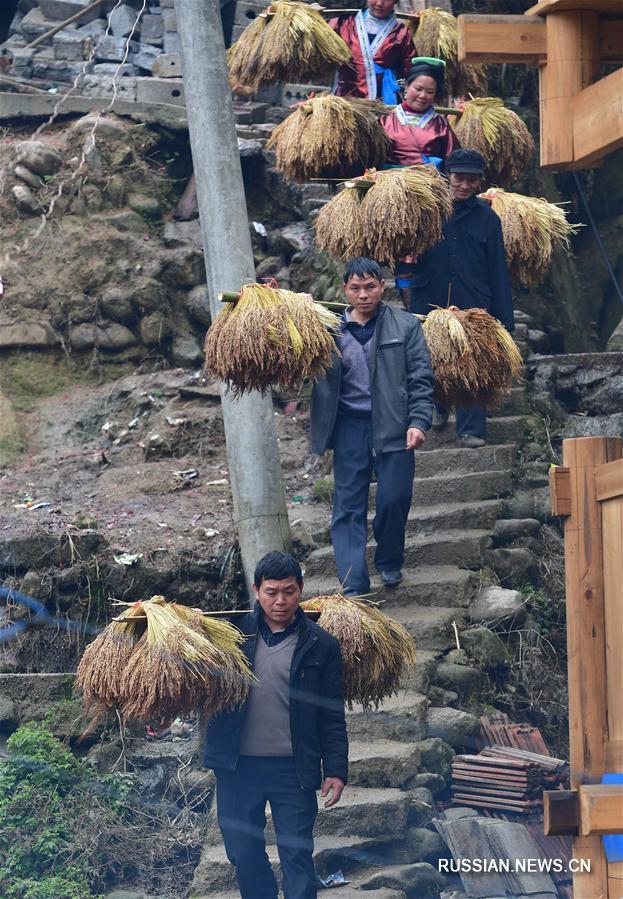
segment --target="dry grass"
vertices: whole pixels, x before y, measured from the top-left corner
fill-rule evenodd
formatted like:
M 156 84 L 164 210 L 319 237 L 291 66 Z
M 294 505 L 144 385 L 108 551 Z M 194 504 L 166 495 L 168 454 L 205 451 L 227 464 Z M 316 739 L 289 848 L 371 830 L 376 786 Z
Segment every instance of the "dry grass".
M 472 93 L 481 93 L 487 90 L 487 74 L 485 65 L 469 65 L 458 62 L 458 26 L 456 17 L 436 6 L 422 11 L 417 20 L 417 29 L 414 34 L 417 55 L 441 58 L 446 62 L 445 75 L 445 84 L 447 97 L 457 97 Z
M 526 169 L 534 155 L 535 147 L 533 139 L 523 120 L 513 111 L 505 107 L 502 100 L 494 97 L 472 99 L 465 103 L 463 114 L 453 127 L 462 145 L 478 151 L 485 157 L 488 169 L 487 174 L 488 180 L 503 184 L 511 183 L 519 177 Z
M 375 607 L 360 600 L 337 595 L 319 596 L 302 602 L 302 607 L 307 610 L 318 610 L 322 613 L 317 623 L 338 640 L 342 655 L 344 696 L 350 707 L 354 703 L 361 703 L 365 708 L 378 707 L 379 703 L 397 691 L 402 676 L 415 667 L 416 653 L 414 640 L 405 628 L 382 613 Z
M 363 254 L 375 259 L 379 264 L 393 267 L 399 258 L 408 254 L 420 255 L 440 241 L 444 222 L 452 210 L 452 203 L 447 182 L 432 165 L 421 165 L 400 169 L 376 173 L 374 184 L 365 195 L 361 206 L 363 241 Z
M 361 174 L 367 167 L 383 165 L 392 146 L 387 135 L 377 119 L 387 109 L 383 104 L 372 101 L 343 98 L 327 94 L 311 98 L 296 108 L 273 132 L 266 148 L 275 150 L 277 168 L 296 181 L 303 182 L 313 178 L 348 177 Z
M 223 381 L 239 395 L 246 390 L 267 391 L 271 386 L 290 391 L 305 378 L 316 379 L 330 367 L 336 347 L 331 332 L 338 328 L 338 318 L 307 295 L 256 284 L 243 286 L 236 304 L 227 304 L 210 326 L 205 342 L 206 371 Z
M 494 410 L 511 388 L 513 380 L 520 375 L 522 364 L 521 355 L 511 336 L 498 321 L 482 309 L 476 308 L 465 310 L 452 306 L 447 309 L 434 309 L 425 318 L 423 328 L 435 377 L 435 400 L 447 408 L 454 405 L 465 407 L 480 406 Z
M 364 192 L 356 187 L 347 187 L 343 189 L 330 201 L 321 208 L 315 220 L 315 243 L 321 249 L 329 253 L 338 260 L 345 262 L 354 257 L 362 254 L 364 249 L 361 204 Z
M 347 45 L 324 20 L 321 14 L 304 3 L 277 0 L 269 7 L 271 15 L 267 17 L 257 16 L 227 52 L 227 59 L 232 87 L 235 91 L 243 93 L 254 93 L 264 84 L 310 79 L 330 72 L 338 65 L 349 61 L 352 56 Z
M 532 287 L 543 278 L 550 264 L 553 251 L 556 246 L 569 250 L 571 236 L 577 232 L 579 226 L 569 223 L 564 210 L 559 206 L 541 198 L 535 198 L 508 192 L 498 188 L 492 188 L 481 196 L 491 202 L 492 209 L 497 213 L 501 221 L 507 261 L 511 274 L 527 287 Z
M 86 708 L 97 715 L 108 709 L 117 709 L 122 720 L 166 726 L 179 715 L 184 716 L 197 711 L 209 718 L 244 701 L 253 677 L 240 647 L 244 637 L 229 623 L 206 618 L 200 611 L 166 601 L 160 596 L 154 596 L 150 600 L 136 604 L 123 614 L 124 621 L 111 623 L 86 650 L 78 670 L 78 684 L 83 690 Z M 124 629 L 125 640 L 119 652 L 119 626 Z

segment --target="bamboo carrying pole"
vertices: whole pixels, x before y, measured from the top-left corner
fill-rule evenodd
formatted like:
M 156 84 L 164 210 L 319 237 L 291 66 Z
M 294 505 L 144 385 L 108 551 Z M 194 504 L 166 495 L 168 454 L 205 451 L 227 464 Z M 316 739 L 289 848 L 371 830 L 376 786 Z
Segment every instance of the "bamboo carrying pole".
M 239 299 L 239 293 L 224 291 L 219 294 L 219 298 L 222 302 L 231 303 L 236 303 Z M 329 309 L 343 309 L 348 308 L 348 304 L 329 301 L 313 301 Z
M 360 8 L 346 8 L 344 9 L 319 9 L 315 10 L 327 18 L 332 18 L 344 15 L 355 15 L 363 10 Z M 409 21 L 419 18 L 420 13 L 404 13 L 394 12 L 395 17 L 400 20 Z M 270 18 L 275 14 L 271 12 L 270 8 L 266 11 L 259 14 L 259 18 Z
M 222 307 L 217 295 L 223 284 L 240 285 L 255 275 L 244 188 L 239 157 L 218 0 L 174 0 L 184 63 L 184 82 L 194 171 L 203 173 L 196 179 L 210 306 L 214 319 Z M 260 557 L 273 550 L 289 550 L 291 541 L 271 397 L 250 391 L 237 399 L 223 390 L 221 397 L 233 502 L 234 522 L 240 546 L 247 587 L 251 597 L 254 569 Z

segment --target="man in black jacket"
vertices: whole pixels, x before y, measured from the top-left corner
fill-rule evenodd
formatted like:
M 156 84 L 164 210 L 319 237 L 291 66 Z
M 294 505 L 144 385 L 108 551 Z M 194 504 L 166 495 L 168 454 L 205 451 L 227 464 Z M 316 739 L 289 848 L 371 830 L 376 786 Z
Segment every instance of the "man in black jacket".
M 246 637 L 243 649 L 258 679 L 244 704 L 230 712 L 220 714 L 208 723 L 204 763 L 216 773 L 218 819 L 229 861 L 234 865 L 242 899 L 277 899 L 278 889 L 265 849 L 266 803 L 270 804 L 283 874 L 285 899 L 317 899 L 317 884 L 313 861 L 313 827 L 317 813 L 316 790 L 320 789 L 327 808 L 338 803 L 347 780 L 348 754 L 339 644 L 332 636 L 306 617 L 299 607 L 303 584 L 300 565 L 290 554 L 272 551 L 259 562 L 254 574 L 254 589 L 257 600 L 254 610 L 234 623 Z
M 449 155 L 445 162 L 455 209 L 444 226 L 442 241 L 419 258 L 415 264 L 411 278 L 411 311 L 425 315 L 435 306 L 455 305 L 462 309 L 477 307 L 485 309 L 502 323 L 509 332 L 514 330 L 513 300 L 507 267 L 500 219 L 487 202 L 475 196 L 480 192 L 486 164 L 481 154 L 473 150 L 461 149 Z M 485 444 L 486 414 L 484 409 L 474 408 L 468 410 L 457 408 L 456 413 L 456 430 L 462 444 L 469 448 Z M 438 407 L 433 422 L 433 429 L 443 429 L 448 419 L 448 411 Z
M 376 510 L 373 527 L 376 542 L 375 565 L 385 586 L 390 587 L 400 583 L 404 555 L 405 527 L 411 502 L 414 473 L 414 451 L 422 445 L 432 417 L 433 374 L 419 319 L 400 310 L 395 310 L 382 302 L 384 283 L 379 265 L 372 260 L 361 257 L 349 261 L 344 273 L 344 291 L 349 302 L 337 341 L 342 357 L 335 355 L 332 368 L 314 385 L 311 408 L 311 439 L 313 452 L 322 454 L 329 448 L 333 449 L 334 491 L 332 538 L 339 579 L 346 595 L 366 594 L 371 587 L 366 558 L 368 493 L 373 469 L 377 477 Z

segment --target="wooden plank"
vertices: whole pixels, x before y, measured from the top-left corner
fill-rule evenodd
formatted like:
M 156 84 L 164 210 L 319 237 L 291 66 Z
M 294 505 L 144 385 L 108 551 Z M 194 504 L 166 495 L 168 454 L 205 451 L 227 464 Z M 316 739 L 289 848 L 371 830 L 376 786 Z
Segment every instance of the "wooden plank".
M 623 896 L 623 862 L 609 864 L 607 867 L 608 871 L 608 881 L 609 899 L 621 899 Z
M 623 147 L 623 69 L 619 69 L 586 88 L 573 98 L 572 106 L 573 120 L 573 138 L 576 163 L 589 163 Z
M 623 740 L 615 740 L 609 739 L 605 746 L 605 769 L 609 772 L 618 772 L 623 771 Z
M 549 478 L 550 499 L 552 514 L 560 517 L 571 515 L 571 485 L 570 470 L 562 466 L 557 466 L 550 469 Z
M 604 609 L 606 644 L 606 707 L 607 715 L 609 756 L 615 746 L 623 745 L 623 702 L 621 668 L 621 661 L 623 657 L 623 596 L 622 592 L 623 576 L 623 495 L 601 502 L 601 509 L 604 559 Z M 620 819 L 623 820 L 623 801 L 619 810 Z M 623 771 L 622 767 L 608 768 L 609 771 Z
M 590 11 L 613 15 L 623 15 L 623 0 L 541 0 L 537 4 L 525 11 L 525 16 L 546 16 L 552 13 L 568 11 L 577 11 L 581 10 Z
M 597 75 L 599 63 L 599 17 L 597 13 L 577 12 L 557 12 L 547 17 L 547 64 L 540 67 L 540 161 L 542 167 L 560 169 L 575 162 L 573 117 L 571 113 L 573 97 Z
M 623 785 L 605 784 L 592 784 L 579 786 L 580 826 L 582 836 L 612 834 L 623 834 Z
M 596 467 L 595 474 L 595 478 L 596 496 L 599 501 L 603 501 L 623 495 L 623 458 L 615 461 Z
M 618 438 L 578 438 L 563 441 L 563 465 L 571 470 L 571 515 L 564 520 L 566 581 L 569 700 L 570 770 L 571 788 L 578 788 L 581 784 L 598 779 L 604 772 L 604 745 L 607 732 L 606 697 L 606 656 L 603 587 L 603 553 L 601 523 L 601 508 L 595 496 L 595 467 L 623 456 L 623 441 Z M 591 871 L 574 875 L 574 894 L 577 899 L 607 898 L 607 872 L 600 837 L 574 838 L 574 858 L 591 858 Z
M 563 835 L 570 835 L 575 836 L 579 834 L 579 793 L 575 790 L 554 790 L 543 792 L 544 816 L 544 832 L 546 836 Z
M 459 15 L 458 20 L 458 56 L 461 61 L 473 63 L 493 63 L 508 62 L 518 64 L 532 64 L 546 61 L 547 56 L 546 33 L 546 24 L 543 18 L 509 15 Z M 623 62 L 623 20 L 599 18 L 599 53 L 602 62 Z
M 545 59 L 547 54 L 546 33 L 546 23 L 538 18 L 531 20 L 521 15 L 459 15 L 458 20 L 458 57 L 460 61 L 479 62 L 511 62 L 530 63 Z

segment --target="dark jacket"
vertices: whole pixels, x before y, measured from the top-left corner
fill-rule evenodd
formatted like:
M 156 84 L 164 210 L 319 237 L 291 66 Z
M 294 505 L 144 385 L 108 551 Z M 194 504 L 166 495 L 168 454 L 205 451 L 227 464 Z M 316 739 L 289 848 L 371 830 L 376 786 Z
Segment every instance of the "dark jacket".
M 413 426 L 426 431 L 431 426 L 433 405 L 432 396 L 434 378 L 425 341 L 419 320 L 408 312 L 394 309 L 381 302 L 372 345 L 371 390 L 373 446 L 376 453 L 404 450 L 407 430 Z M 311 446 L 314 453 L 322 454 L 332 446 L 332 438 L 338 411 L 341 377 L 341 360 L 335 353 L 332 366 L 324 377 L 314 384 L 311 405 Z
M 507 267 L 500 219 L 487 202 L 474 197 L 469 200 L 455 204 L 455 210 L 443 227 L 444 240 L 418 258 L 414 270 L 411 308 L 414 313 L 427 314 L 432 306 L 454 305 L 462 309 L 477 307 L 485 309 L 496 318 L 511 332 L 514 328 L 514 320 L 511 287 Z
M 290 675 L 290 723 L 294 758 L 297 772 L 302 788 L 317 790 L 322 783 L 321 766 L 324 777 L 337 777 L 346 782 L 348 767 L 348 743 L 345 721 L 340 648 L 337 640 L 299 611 L 299 635 L 292 661 Z M 229 712 L 222 713 L 208 722 L 204 756 L 205 767 L 216 769 L 235 770 L 239 756 L 241 735 L 245 717 L 246 703 Z M 252 664 L 259 633 L 261 607 L 256 603 L 255 609 L 236 621 L 237 628 L 248 637 L 241 648 Z

